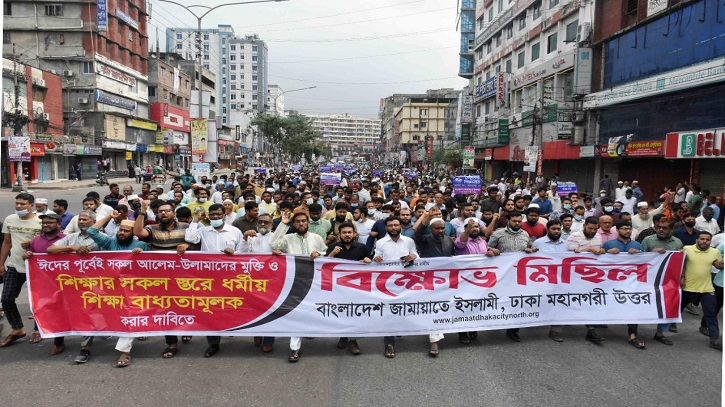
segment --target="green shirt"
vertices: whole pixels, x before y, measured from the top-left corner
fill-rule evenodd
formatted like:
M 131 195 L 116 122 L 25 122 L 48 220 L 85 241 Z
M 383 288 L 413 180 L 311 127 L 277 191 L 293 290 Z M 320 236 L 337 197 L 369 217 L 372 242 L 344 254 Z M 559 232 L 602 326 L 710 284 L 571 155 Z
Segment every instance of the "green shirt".
M 645 252 L 650 252 L 654 249 L 663 248 L 668 251 L 679 250 L 683 248 L 683 244 L 679 238 L 672 236 L 668 239 L 664 240 L 660 240 L 656 235 L 652 235 L 645 238 L 642 242 L 642 246 Z
M 331 223 L 329 220 L 321 218 L 318 222 L 320 223 L 315 223 L 310 219 L 308 228 L 308 232 L 315 234 L 321 237 L 326 242 L 327 237 L 331 232 L 331 227 L 332 229 Z

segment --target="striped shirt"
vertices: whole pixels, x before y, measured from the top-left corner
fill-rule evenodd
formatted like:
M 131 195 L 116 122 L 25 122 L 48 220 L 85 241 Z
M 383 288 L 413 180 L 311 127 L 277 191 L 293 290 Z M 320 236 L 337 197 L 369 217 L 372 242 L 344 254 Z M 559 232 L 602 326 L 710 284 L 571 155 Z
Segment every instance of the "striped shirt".
M 148 240 L 151 250 L 176 250 L 177 246 L 182 244 L 186 244 L 185 237 L 186 230 L 190 224 L 174 222 L 171 230 L 162 228 L 160 224 L 149 225 L 144 228 L 149 234 Z
M 522 229 L 515 232 L 508 227 L 494 231 L 489 240 L 488 247 L 500 250 L 502 253 L 522 251 L 529 247 L 530 237 L 528 233 Z
M 592 248 L 600 249 L 602 246 L 602 240 L 600 234 L 595 234 L 593 238 L 589 239 L 585 236 L 583 231 L 578 231 L 573 233 L 568 237 L 566 241 L 568 245 L 570 250 L 574 251 L 576 250 L 581 251 Z

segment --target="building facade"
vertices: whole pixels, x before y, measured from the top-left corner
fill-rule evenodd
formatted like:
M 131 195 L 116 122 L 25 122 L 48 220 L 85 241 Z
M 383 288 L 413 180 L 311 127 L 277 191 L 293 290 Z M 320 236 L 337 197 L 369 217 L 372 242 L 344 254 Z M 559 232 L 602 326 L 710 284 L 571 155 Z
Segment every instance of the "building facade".
M 333 158 L 346 156 L 355 157 L 363 157 L 372 159 L 376 143 L 379 138 L 380 120 L 374 119 L 355 117 L 348 114 L 333 114 L 329 115 L 303 114 L 311 120 L 311 125 L 321 136 L 326 145 L 330 147 Z

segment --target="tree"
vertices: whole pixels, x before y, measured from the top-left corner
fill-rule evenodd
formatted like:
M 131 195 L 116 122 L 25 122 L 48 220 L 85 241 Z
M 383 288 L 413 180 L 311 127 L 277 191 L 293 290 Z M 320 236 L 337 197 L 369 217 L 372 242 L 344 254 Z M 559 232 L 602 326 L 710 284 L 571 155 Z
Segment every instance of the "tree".
M 440 162 L 446 165 L 457 167 L 461 167 L 463 160 L 462 150 L 459 148 L 450 148 L 443 150 L 442 155 Z
M 320 135 L 315 131 L 311 124 L 311 119 L 301 115 L 295 114 L 285 117 L 267 114 L 258 115 L 252 122 L 253 125 L 257 125 L 272 146 L 284 153 L 289 154 L 292 161 L 297 163 L 303 156 L 310 162 L 313 154 L 318 155 L 322 155 L 329 150 L 320 139 Z

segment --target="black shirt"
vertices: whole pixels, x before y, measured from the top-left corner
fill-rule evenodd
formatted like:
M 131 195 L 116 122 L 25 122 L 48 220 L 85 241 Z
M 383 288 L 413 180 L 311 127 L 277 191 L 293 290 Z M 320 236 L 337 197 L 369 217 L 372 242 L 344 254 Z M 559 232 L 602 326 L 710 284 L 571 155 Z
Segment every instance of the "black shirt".
M 338 242 L 328 247 L 327 253 L 328 257 L 335 247 L 342 247 L 342 251 L 337 254 L 335 258 L 348 260 L 359 261 L 363 260 L 367 255 L 367 251 L 366 246 L 359 242 L 354 239 L 349 249 L 346 248 L 343 242 Z

